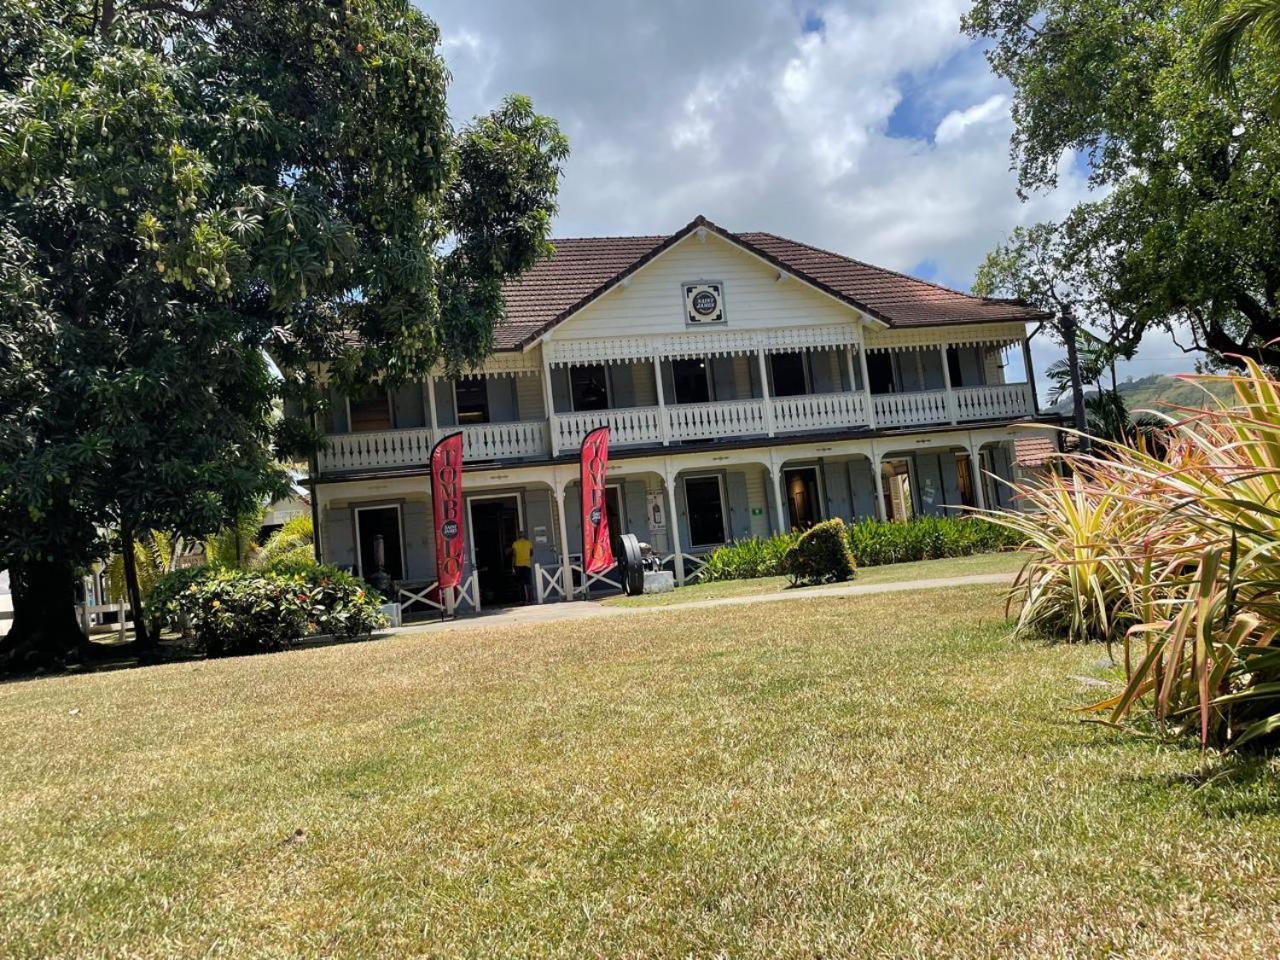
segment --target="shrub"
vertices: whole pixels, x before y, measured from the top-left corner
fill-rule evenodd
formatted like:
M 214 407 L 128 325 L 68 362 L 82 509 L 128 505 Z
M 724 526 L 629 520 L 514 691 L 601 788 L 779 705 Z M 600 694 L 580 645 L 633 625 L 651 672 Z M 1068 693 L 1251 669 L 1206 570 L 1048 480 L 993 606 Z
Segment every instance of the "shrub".
M 840 519 L 831 519 L 817 524 L 805 531 L 786 552 L 784 558 L 785 573 L 797 584 L 807 584 L 845 581 L 853 578 L 856 570 L 854 556 L 850 550 L 845 525 Z
M 751 538 L 718 548 L 707 557 L 705 566 L 702 571 L 702 581 L 707 582 L 725 580 L 752 579 L 761 577 L 778 576 L 785 573 L 783 562 L 786 551 L 799 537 L 798 532 L 766 538 Z
M 378 602 L 357 579 L 333 567 L 309 564 L 293 569 L 259 570 L 235 570 L 207 567 L 178 572 L 187 576 L 185 587 L 181 587 L 176 575 L 172 584 L 162 583 L 164 590 L 157 612 L 170 627 L 180 627 L 198 649 L 210 656 L 253 653 L 284 649 L 309 636 L 322 635 L 350 638 L 367 634 L 383 624 Z
M 302 515 L 286 521 L 281 528 L 270 535 L 262 547 L 252 558 L 251 566 L 270 569 L 293 568 L 316 565 L 314 554 L 314 538 L 311 515 Z
M 997 526 L 982 518 L 965 516 L 951 517 L 924 516 L 905 521 L 861 520 L 849 526 L 850 547 L 859 566 L 869 566 L 962 556 L 1013 548 L 1019 545 L 1021 538 L 1016 532 Z

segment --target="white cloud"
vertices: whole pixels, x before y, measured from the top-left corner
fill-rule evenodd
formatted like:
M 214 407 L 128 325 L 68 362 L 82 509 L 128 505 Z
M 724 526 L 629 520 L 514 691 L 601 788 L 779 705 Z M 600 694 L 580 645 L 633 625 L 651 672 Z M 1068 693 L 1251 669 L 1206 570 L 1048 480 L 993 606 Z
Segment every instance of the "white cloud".
M 1008 157 L 1009 92 L 958 28 L 968 0 L 851 0 L 802 7 L 793 0 L 619 0 L 608 4 L 558 0 L 529 4 L 474 0 L 434 0 L 428 11 L 440 24 L 453 80 L 450 111 L 462 119 L 488 109 L 510 90 L 531 94 L 538 109 L 557 117 L 572 144 L 555 232 L 566 235 L 670 232 L 701 212 L 731 230 L 768 230 L 908 272 L 926 263 L 946 282 L 966 286 L 984 254 L 1016 225 L 1060 216 L 1088 191 L 1067 157 L 1059 191 L 1020 204 Z M 821 21 L 821 31 L 804 32 L 805 20 Z M 1037 367 L 1045 362 L 1046 348 L 1037 348 Z
M 946 144 L 961 139 L 970 128 L 981 127 L 993 123 L 997 124 L 1008 118 L 1009 98 L 1003 94 L 995 94 L 984 101 L 964 110 L 953 110 L 939 123 L 935 133 L 935 141 L 940 144 Z

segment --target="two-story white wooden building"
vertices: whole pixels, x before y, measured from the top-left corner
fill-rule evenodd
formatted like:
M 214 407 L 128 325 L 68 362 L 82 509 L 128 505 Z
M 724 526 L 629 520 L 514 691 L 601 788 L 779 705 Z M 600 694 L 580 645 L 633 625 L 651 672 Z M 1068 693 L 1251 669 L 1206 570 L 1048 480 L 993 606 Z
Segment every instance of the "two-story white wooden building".
M 577 448 L 584 434 L 603 423 L 611 425 L 610 529 L 634 532 L 663 554 L 681 582 L 697 574 L 701 555 L 726 542 L 811 524 L 821 518 L 897 518 L 1007 502 L 1008 494 L 994 478 L 1011 476 L 1014 422 L 1037 422 L 1034 383 L 1005 380 L 1009 351 L 1021 351 L 1028 371 L 1027 326 L 1044 316 L 1014 302 L 974 297 L 767 233 L 733 234 L 701 217 L 669 236 L 579 238 L 555 241 L 556 253 L 506 289 L 506 318 L 496 332 L 496 353 L 472 375 L 332 398 L 326 446 L 317 454 L 311 477 L 322 558 L 370 574 L 373 538 L 381 534 L 391 577 L 421 585 L 435 577 L 427 458 L 435 440 L 456 429 L 465 433 L 468 556 L 486 602 L 503 602 L 516 596 L 505 553 L 520 528 L 535 542 L 539 598 L 562 597 L 580 546 Z

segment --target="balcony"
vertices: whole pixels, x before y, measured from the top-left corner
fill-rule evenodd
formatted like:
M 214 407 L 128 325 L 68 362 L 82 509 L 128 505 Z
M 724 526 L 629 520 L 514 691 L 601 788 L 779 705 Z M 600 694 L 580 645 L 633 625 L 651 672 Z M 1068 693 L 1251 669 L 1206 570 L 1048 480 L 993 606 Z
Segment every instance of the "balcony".
M 1018 383 L 940 390 L 870 395 L 861 390 L 666 406 L 648 406 L 554 415 L 548 420 L 525 420 L 451 427 L 399 429 L 332 435 L 317 457 L 320 474 L 425 466 L 435 440 L 459 429 L 464 435 L 464 455 L 469 462 L 537 460 L 574 451 L 590 430 L 608 424 L 613 447 L 656 447 L 734 438 L 750 438 L 874 429 L 889 430 L 1014 418 L 1034 414 L 1030 384 Z

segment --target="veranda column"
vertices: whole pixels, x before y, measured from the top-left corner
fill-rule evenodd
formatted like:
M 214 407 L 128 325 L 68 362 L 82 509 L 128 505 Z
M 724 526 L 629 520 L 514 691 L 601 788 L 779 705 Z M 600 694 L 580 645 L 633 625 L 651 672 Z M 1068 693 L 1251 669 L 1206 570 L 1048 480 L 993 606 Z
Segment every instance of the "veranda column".
M 670 426 L 668 422 L 661 364 L 662 360 L 661 355 L 655 355 L 653 359 L 653 369 L 655 378 L 656 396 L 659 408 L 659 416 L 661 441 L 664 446 L 669 445 Z
M 542 379 L 544 406 L 548 427 L 548 440 L 550 453 L 554 457 L 558 452 L 558 447 L 554 403 L 554 396 L 551 378 L 551 368 L 545 353 L 546 348 L 545 343 L 542 347 Z
M 969 452 L 970 466 L 974 490 L 975 504 L 978 509 L 986 509 L 985 494 L 981 472 L 980 457 L 981 443 L 970 443 L 968 448 Z
M 887 510 L 885 504 L 885 494 L 883 480 L 881 456 L 873 449 L 871 460 L 872 464 L 872 471 L 876 494 L 876 511 L 878 518 L 882 521 L 888 521 Z
M 1025 372 L 1024 376 L 1028 385 L 1031 405 L 1030 413 L 1034 415 L 1038 413 L 1038 400 L 1032 364 L 1032 359 L 1029 344 L 1029 338 L 1024 336 L 1022 340 L 1022 347 Z
M 771 452 L 769 467 L 769 473 L 770 485 L 774 499 L 777 522 L 777 533 L 790 533 L 790 520 L 782 490 L 782 480 L 776 458 Z
M 940 350 L 946 397 L 946 412 L 950 423 L 955 424 L 957 420 L 957 406 L 950 374 L 947 346 L 943 344 L 939 346 Z
M 573 594 L 572 571 L 569 556 L 569 546 L 567 536 L 566 507 L 566 500 L 567 484 L 556 482 L 554 486 L 557 513 L 558 517 L 558 536 L 560 545 L 562 586 L 565 600 L 572 600 Z
M 765 359 L 765 352 L 763 348 L 758 348 L 757 353 L 762 395 L 765 411 L 767 436 L 774 436 L 776 428 L 773 406 L 768 386 L 767 367 Z
M 874 399 L 871 393 L 866 358 L 866 351 L 865 346 L 861 346 L 858 351 L 861 373 L 869 426 L 873 429 L 876 427 L 876 421 L 874 405 Z
M 427 392 L 430 421 L 433 439 L 437 437 L 439 429 L 438 424 L 437 403 L 435 389 L 435 380 L 434 376 L 428 376 L 425 385 L 426 392 Z
M 675 495 L 676 475 L 668 467 L 664 472 L 663 478 L 667 496 L 669 521 L 668 528 L 671 541 L 670 545 L 673 555 L 674 571 L 676 582 L 683 587 L 685 579 L 684 561 L 680 533 L 679 520 Z

